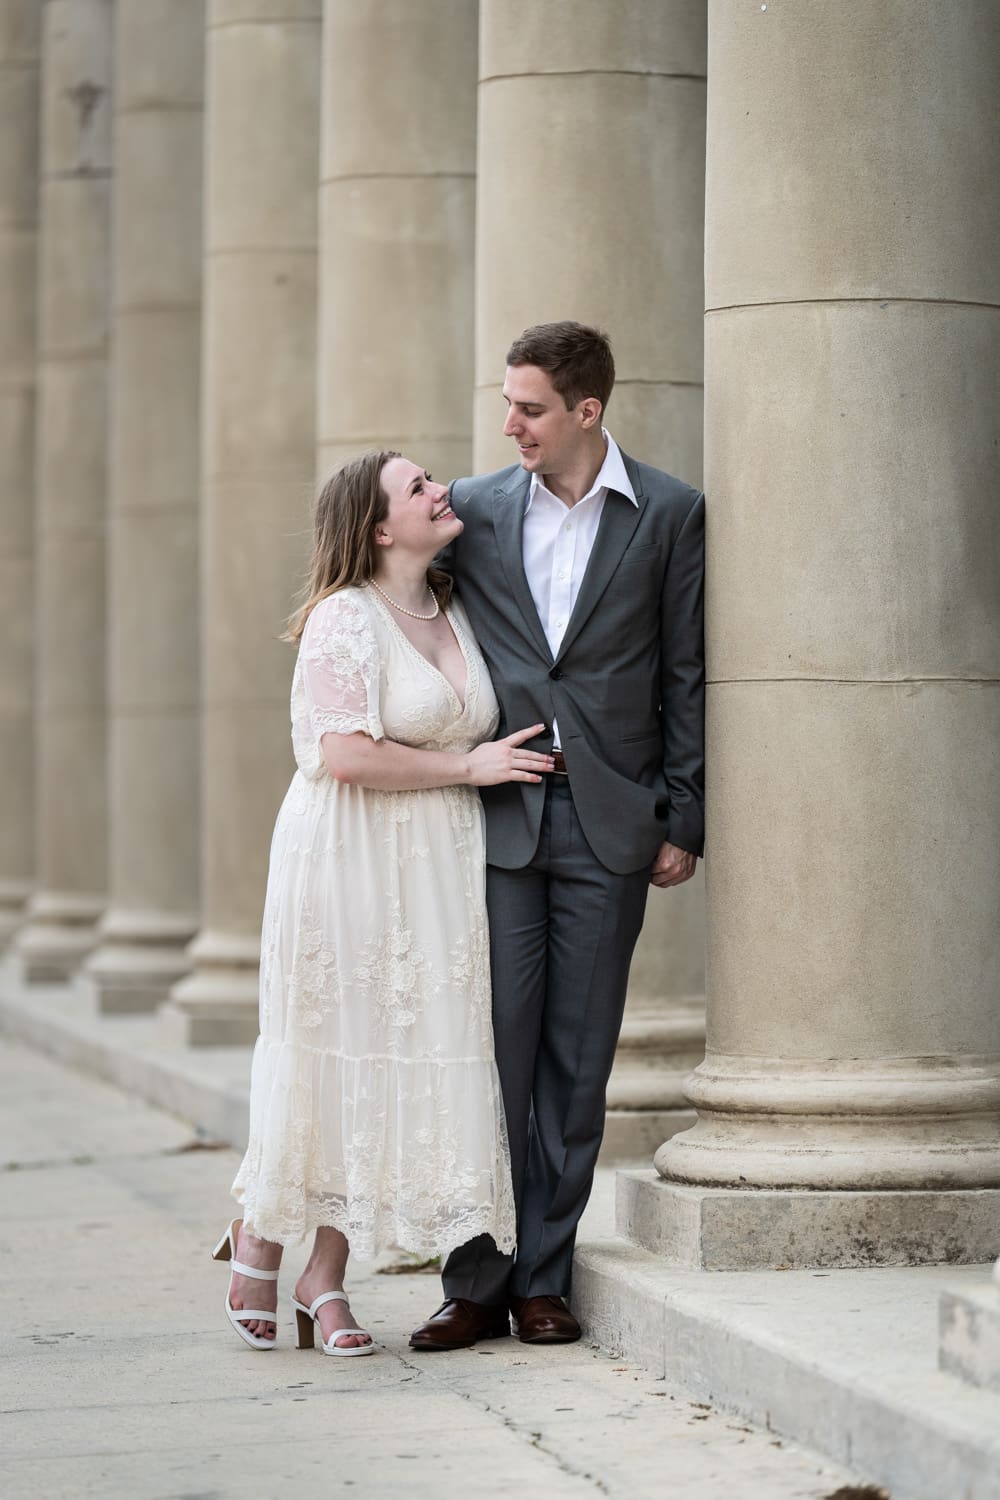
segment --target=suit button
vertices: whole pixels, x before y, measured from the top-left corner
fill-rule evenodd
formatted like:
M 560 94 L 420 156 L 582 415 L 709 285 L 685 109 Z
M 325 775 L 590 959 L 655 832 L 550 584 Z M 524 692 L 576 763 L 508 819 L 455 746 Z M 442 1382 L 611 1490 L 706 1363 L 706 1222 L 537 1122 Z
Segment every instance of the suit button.
M 558 680 L 562 678 L 564 674 L 561 668 L 557 666 L 554 666 L 549 673 L 550 678 L 554 680 Z

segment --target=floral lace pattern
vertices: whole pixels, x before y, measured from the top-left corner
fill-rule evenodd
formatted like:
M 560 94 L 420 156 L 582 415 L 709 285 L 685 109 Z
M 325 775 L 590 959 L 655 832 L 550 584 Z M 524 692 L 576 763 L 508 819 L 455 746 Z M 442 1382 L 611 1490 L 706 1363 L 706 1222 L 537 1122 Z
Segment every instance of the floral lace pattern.
M 303 635 L 292 690 L 292 735 L 298 770 L 283 804 L 274 834 L 262 939 L 261 1035 L 254 1054 L 249 1145 L 233 1189 L 251 1231 L 275 1242 L 294 1243 L 320 1224 L 344 1231 L 356 1255 L 370 1257 L 389 1244 L 439 1256 L 480 1233 L 489 1233 L 505 1251 L 514 1247 L 514 1211 L 504 1119 L 493 1050 L 481 805 L 475 790 L 460 786 L 417 792 L 379 792 L 331 781 L 322 758 L 323 733 L 359 733 L 462 754 L 494 733 L 498 716 L 493 689 L 459 604 L 448 611 L 467 666 L 465 702 L 406 638 L 370 589 L 346 589 L 317 605 Z
M 378 741 L 384 736 L 378 713 L 379 693 L 379 648 L 357 590 L 344 590 L 320 602 L 310 616 L 303 635 L 293 677 L 291 705 L 293 750 L 300 770 L 311 779 L 325 771 L 320 743 L 323 734 L 329 732 L 346 734 L 365 732 Z

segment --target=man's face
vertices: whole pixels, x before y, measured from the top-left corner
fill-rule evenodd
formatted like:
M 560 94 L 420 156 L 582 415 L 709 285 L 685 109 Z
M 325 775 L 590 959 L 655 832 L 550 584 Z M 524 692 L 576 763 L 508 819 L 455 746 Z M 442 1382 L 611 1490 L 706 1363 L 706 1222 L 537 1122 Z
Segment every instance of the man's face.
M 582 414 L 587 404 L 583 402 L 571 410 L 567 410 L 564 400 L 555 390 L 546 371 L 531 365 L 508 366 L 502 390 L 509 407 L 503 430 L 505 435 L 515 440 L 522 467 L 530 473 L 557 475 L 575 466 L 586 449 L 588 442 Z

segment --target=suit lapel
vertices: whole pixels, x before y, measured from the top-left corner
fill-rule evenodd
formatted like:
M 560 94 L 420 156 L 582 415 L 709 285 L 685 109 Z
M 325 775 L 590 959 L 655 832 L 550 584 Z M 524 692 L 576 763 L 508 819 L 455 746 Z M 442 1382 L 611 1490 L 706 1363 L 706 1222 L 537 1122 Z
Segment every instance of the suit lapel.
M 632 462 L 623 455 L 638 503 L 634 506 L 628 498 L 613 491 L 607 494 L 597 534 L 580 589 L 556 659 L 562 658 L 599 602 L 633 535 L 647 503 L 647 498 L 642 491 L 640 475 Z
M 519 607 L 530 635 L 546 661 L 552 661 L 552 654 L 540 620 L 524 569 L 522 536 L 524 515 L 530 483 L 530 475 L 523 470 L 495 490 L 492 512 L 494 528 L 499 553 L 511 594 Z

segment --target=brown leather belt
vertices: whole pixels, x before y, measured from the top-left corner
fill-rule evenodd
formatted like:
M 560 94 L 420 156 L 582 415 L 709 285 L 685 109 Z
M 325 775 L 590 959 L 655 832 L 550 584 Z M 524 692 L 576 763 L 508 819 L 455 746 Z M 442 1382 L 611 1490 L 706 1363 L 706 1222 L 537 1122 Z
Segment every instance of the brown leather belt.
M 553 770 L 555 774 L 564 775 L 568 775 L 564 758 L 561 750 L 555 749 L 551 752 L 554 763 Z

